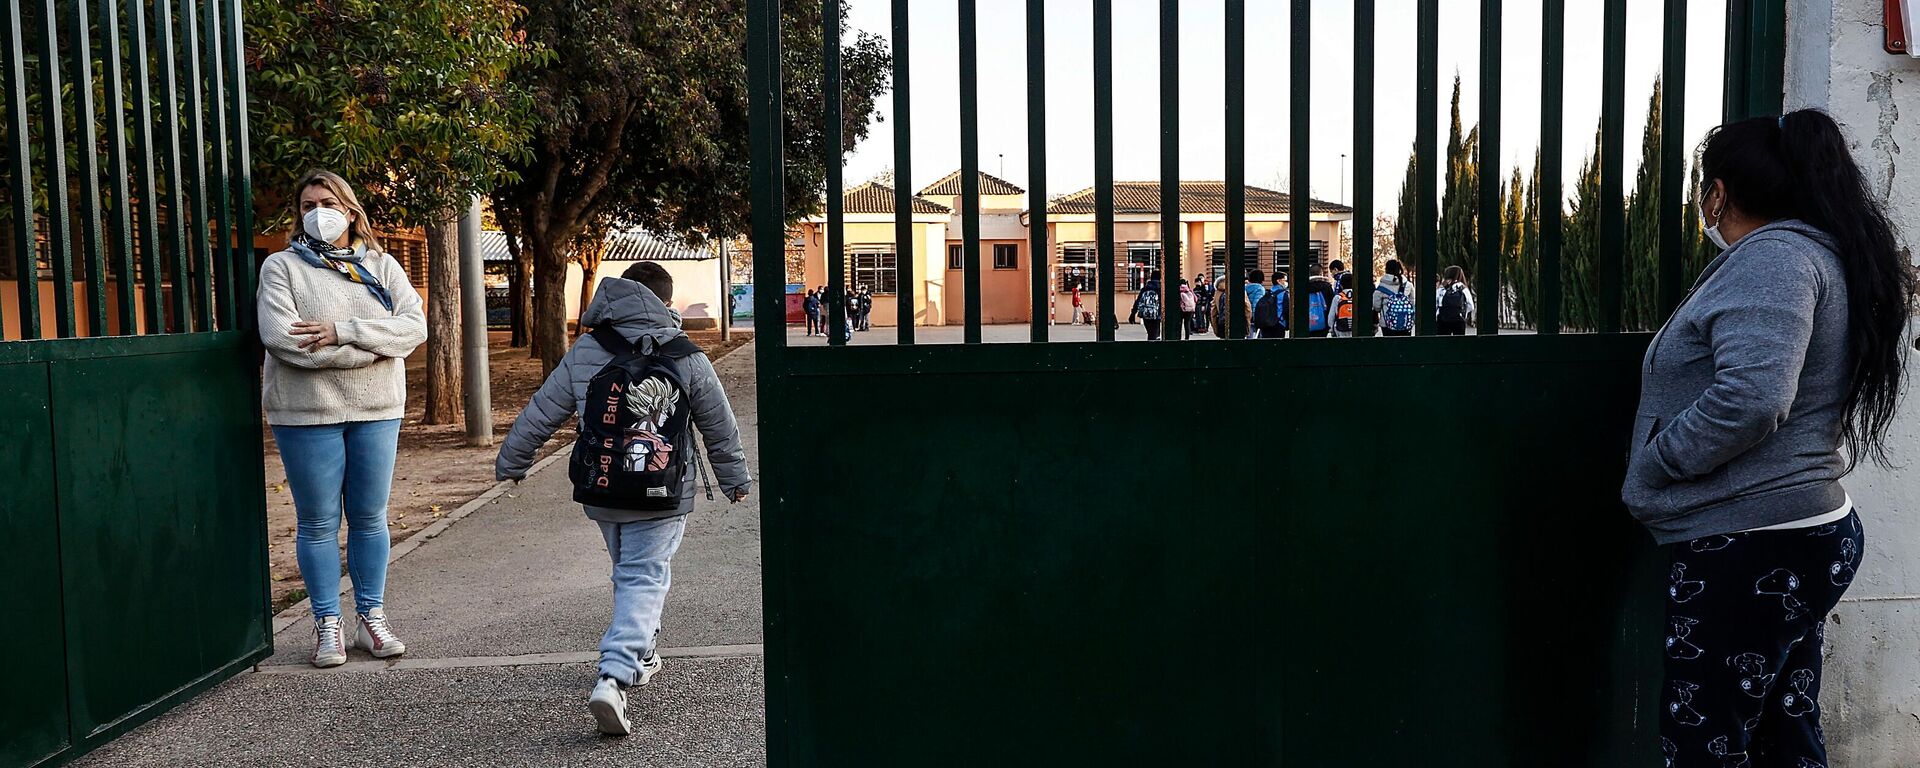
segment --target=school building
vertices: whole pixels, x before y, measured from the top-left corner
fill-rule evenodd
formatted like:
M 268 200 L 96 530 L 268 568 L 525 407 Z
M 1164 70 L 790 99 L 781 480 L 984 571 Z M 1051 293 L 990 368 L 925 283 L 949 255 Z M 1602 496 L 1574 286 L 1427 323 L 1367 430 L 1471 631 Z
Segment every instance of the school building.
M 919 326 L 964 323 L 963 247 L 961 172 L 955 170 L 912 196 L 912 297 Z M 1031 320 L 1031 217 L 1024 189 L 991 175 L 979 173 L 981 313 L 983 323 L 1023 323 Z M 893 326 L 902 289 L 897 280 L 898 247 L 895 238 L 895 191 L 884 183 L 868 182 L 848 190 L 843 197 L 846 286 L 869 286 L 875 295 L 872 323 Z M 1097 313 L 1098 244 L 1094 193 L 1090 187 L 1050 201 L 1045 219 L 1050 252 L 1046 278 L 1054 322 L 1071 322 L 1071 292 L 1079 285 L 1085 310 Z M 1117 182 L 1114 189 L 1114 253 L 1116 316 L 1124 320 L 1134 297 L 1154 271 L 1163 268 L 1160 181 Z M 1227 270 L 1226 185 L 1218 181 L 1189 181 L 1180 183 L 1178 274 L 1190 279 L 1223 277 Z M 1245 189 L 1245 264 L 1270 272 L 1291 266 L 1290 195 L 1249 185 Z M 1340 229 L 1353 218 L 1351 207 L 1311 199 L 1308 225 L 1311 257 L 1318 263 L 1347 258 Z M 821 214 L 801 221 L 789 237 L 790 260 L 801 262 L 807 287 L 826 285 L 826 218 Z

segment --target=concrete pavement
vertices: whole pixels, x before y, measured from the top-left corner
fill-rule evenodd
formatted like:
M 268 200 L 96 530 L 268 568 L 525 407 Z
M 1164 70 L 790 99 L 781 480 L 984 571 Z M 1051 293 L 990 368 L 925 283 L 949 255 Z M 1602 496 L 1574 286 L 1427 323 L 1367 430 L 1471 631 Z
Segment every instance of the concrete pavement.
M 571 500 L 564 464 L 556 462 L 393 562 L 387 592 L 388 611 L 410 650 L 401 662 L 376 661 L 356 650 L 344 667 L 318 671 L 305 664 L 312 645 L 311 619 L 301 615 L 275 634 L 276 653 L 255 672 L 243 674 L 80 760 L 78 766 L 737 766 L 765 764 L 765 714 L 762 692 L 759 518 L 757 500 L 734 506 L 700 497 L 675 563 L 661 638 L 666 668 L 630 705 L 637 733 L 623 740 L 598 736 L 583 704 L 595 677 L 593 651 L 610 615 L 609 563 L 597 528 Z M 715 364 L 732 397 L 751 466 L 759 470 L 751 345 Z M 156 637 L 155 652 L 168 652 Z

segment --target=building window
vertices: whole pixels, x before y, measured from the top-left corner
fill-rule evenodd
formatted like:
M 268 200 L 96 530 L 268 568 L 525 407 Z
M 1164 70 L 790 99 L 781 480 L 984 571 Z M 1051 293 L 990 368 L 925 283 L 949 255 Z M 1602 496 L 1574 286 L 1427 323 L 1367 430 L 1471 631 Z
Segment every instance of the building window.
M 1058 291 L 1063 292 L 1070 292 L 1076 288 L 1083 292 L 1093 291 L 1096 287 L 1098 255 L 1096 247 L 1091 243 L 1061 244 L 1056 269 L 1058 280 Z
M 1227 272 L 1227 248 L 1225 242 L 1212 242 L 1207 245 L 1210 263 L 1210 278 L 1216 281 L 1224 277 Z M 1245 241 L 1243 248 L 1245 269 L 1256 269 L 1261 267 L 1261 261 L 1259 257 L 1261 243 L 1257 241 Z
M 896 253 L 889 247 L 884 250 L 874 249 L 850 250 L 846 261 L 850 274 L 845 286 L 850 290 L 865 286 L 877 295 L 892 295 L 897 293 Z
M 959 271 L 965 269 L 964 254 L 964 244 L 950 244 L 947 249 L 948 263 L 948 269 L 954 271 Z
M 993 268 L 997 270 L 1012 270 L 1018 268 L 1018 244 L 994 244 L 994 255 Z
M 1161 243 L 1144 241 L 1128 243 L 1126 247 L 1127 264 L 1124 291 L 1137 292 L 1144 287 L 1153 273 L 1160 268 L 1161 256 Z
M 1274 270 L 1289 271 L 1292 265 L 1290 240 L 1282 240 L 1273 242 L 1273 255 L 1272 262 Z M 1310 266 L 1316 264 L 1323 266 L 1328 265 L 1328 242 L 1323 240 L 1311 240 L 1309 244 L 1310 259 L 1307 264 Z

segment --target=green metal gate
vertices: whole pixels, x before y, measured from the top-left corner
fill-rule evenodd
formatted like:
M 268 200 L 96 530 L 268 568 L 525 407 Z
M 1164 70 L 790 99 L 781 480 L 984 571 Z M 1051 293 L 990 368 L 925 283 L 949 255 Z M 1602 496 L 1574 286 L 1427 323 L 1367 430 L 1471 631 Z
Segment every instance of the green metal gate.
M 1093 0 L 1093 62 L 1049 62 L 1042 35 L 1046 2 L 1027 0 L 1034 343 L 980 346 L 978 205 L 964 204 L 965 346 L 915 346 L 910 302 L 903 302 L 896 346 L 842 346 L 837 310 L 829 348 L 788 347 L 778 291 L 757 292 L 770 765 L 1245 765 L 1318 766 L 1655 765 L 1663 575 L 1658 552 L 1616 502 L 1647 334 L 1621 333 L 1625 0 L 1605 0 L 1602 186 L 1614 212 L 1601 222 L 1601 333 L 1559 334 L 1561 224 L 1556 207 L 1542 227 L 1547 320 L 1536 335 L 1497 335 L 1497 301 L 1486 302 L 1478 338 L 1357 338 L 1335 341 L 1114 343 L 1112 0 Z M 1100 234 L 1099 343 L 1045 343 L 1045 67 L 1091 64 L 1095 84 L 1092 129 Z M 782 91 L 824 87 L 827 126 L 840 122 L 837 0 L 823 0 L 825 72 L 782 73 L 780 1 L 748 3 L 756 283 L 781 284 L 785 221 Z M 1356 0 L 1353 30 L 1312 30 L 1308 0 L 1291 2 L 1291 167 L 1308 167 L 1313 34 L 1355 36 L 1356 221 L 1372 220 L 1374 0 Z M 1682 114 L 1687 2 L 1668 0 L 1660 274 L 1662 317 L 1681 298 Z M 1779 109 L 1782 2 L 1729 2 L 1728 116 Z M 1229 274 L 1243 274 L 1245 0 L 1224 0 Z M 1418 1 L 1419 231 L 1435 231 L 1439 0 Z M 1542 36 L 1543 200 L 1560 198 L 1564 0 L 1546 0 Z M 976 0 L 957 0 L 963 197 L 977 202 Z M 1162 180 L 1170 197 L 1178 182 L 1178 2 L 1161 0 Z M 893 0 L 895 211 L 909 210 L 908 0 Z M 1482 178 L 1499 178 L 1501 40 L 1497 24 L 1482 32 Z M 840 142 L 826 141 L 829 304 L 840 298 Z M 1425 236 L 1418 264 L 1421 335 L 1432 333 L 1435 238 Z M 1498 231 L 1481 236 L 1477 293 L 1499 297 Z M 1366 237 L 1355 239 L 1356 294 L 1370 295 L 1374 256 Z M 1381 419 L 1406 421 L 1396 459 L 1376 459 Z M 1307 221 L 1307 175 L 1292 176 L 1293 222 Z M 1176 204 L 1164 201 L 1163 253 L 1177 252 Z M 1499 222 L 1490 192 L 1479 199 L 1482 221 Z M 1420 393 L 1384 409 L 1375 392 Z M 1293 227 L 1292 253 L 1307 253 L 1306 227 Z M 1500 18 L 1502 0 L 1481 0 L 1483 18 Z M 900 216 L 901 252 L 914 233 Z M 857 418 L 835 410 L 857 399 Z
M 0 76 L 5 105 L 0 223 L 8 248 L 0 264 L 0 435 L 0 575 L 0 614 L 9 618 L 0 646 L 0 767 L 52 764 L 80 755 L 270 653 L 257 344 L 252 330 L 253 260 L 241 17 L 238 0 L 10 0 L 0 19 Z

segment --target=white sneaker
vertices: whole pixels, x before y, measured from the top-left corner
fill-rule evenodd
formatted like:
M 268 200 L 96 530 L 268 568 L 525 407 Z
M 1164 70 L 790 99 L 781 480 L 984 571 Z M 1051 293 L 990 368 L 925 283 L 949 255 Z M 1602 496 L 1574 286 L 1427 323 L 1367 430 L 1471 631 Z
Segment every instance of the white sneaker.
M 598 681 L 589 698 L 588 707 L 596 722 L 598 730 L 603 734 L 617 736 L 625 736 L 631 734 L 631 725 L 626 713 L 627 697 L 619 683 L 612 676 L 601 676 Z
M 659 672 L 663 666 L 663 662 L 659 655 L 656 653 L 641 660 L 639 666 L 635 687 L 645 686 L 649 684 L 651 677 Z
M 403 654 L 407 647 L 393 632 L 387 621 L 383 608 L 375 608 L 366 613 L 358 615 L 353 628 L 353 646 L 366 650 L 375 658 L 386 658 Z
M 343 628 L 339 616 L 328 616 L 316 620 L 316 646 L 310 661 L 314 667 L 327 668 L 341 665 L 347 660 L 346 645 Z

